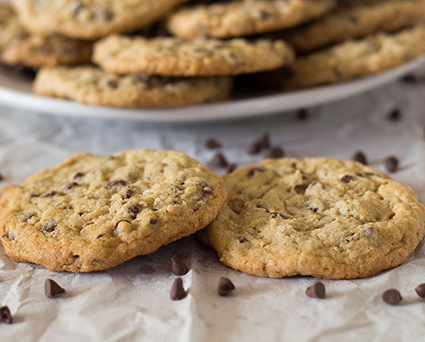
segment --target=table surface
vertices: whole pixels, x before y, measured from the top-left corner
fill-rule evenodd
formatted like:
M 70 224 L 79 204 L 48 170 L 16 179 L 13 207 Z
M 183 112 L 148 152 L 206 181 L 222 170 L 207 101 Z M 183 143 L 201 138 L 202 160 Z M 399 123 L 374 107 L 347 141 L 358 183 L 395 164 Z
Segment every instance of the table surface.
M 415 286 L 425 281 L 425 248 L 422 244 L 405 264 L 398 268 L 368 279 L 348 281 L 324 281 L 330 298 L 321 301 L 305 297 L 304 290 L 315 279 L 304 277 L 276 280 L 248 276 L 221 265 L 211 251 L 204 249 L 194 238 L 188 238 L 163 248 L 150 256 L 140 257 L 111 270 L 92 274 L 56 274 L 35 265 L 17 263 L 9 260 L 0 244 L 0 305 L 8 305 L 16 319 L 13 325 L 0 324 L 1 341 L 255 341 L 422 341 L 425 334 L 425 304 L 414 293 Z M 300 121 L 291 113 L 262 118 L 210 124 L 158 125 L 141 123 L 45 116 L 0 107 L 0 172 L 6 178 L 0 185 L 19 182 L 42 168 L 51 167 L 75 153 L 83 151 L 104 154 L 135 148 L 173 149 L 182 151 L 208 165 L 215 152 L 204 148 L 205 139 L 213 137 L 223 142 L 223 152 L 228 160 L 240 166 L 261 161 L 265 155 L 252 156 L 245 153 L 249 143 L 269 131 L 273 145 L 282 146 L 290 157 L 333 157 L 349 159 L 356 150 L 364 150 L 372 166 L 383 170 L 382 160 L 393 154 L 400 159 L 401 169 L 393 177 L 414 188 L 421 201 L 425 202 L 425 184 L 423 150 L 423 130 L 425 115 L 425 82 L 414 84 L 399 82 L 364 95 L 310 110 L 308 120 Z M 178 253 L 191 267 L 191 272 L 184 277 L 185 286 L 190 289 L 188 298 L 178 302 L 169 300 L 169 290 L 174 279 L 169 270 L 168 256 Z M 46 277 L 52 277 L 67 289 L 66 297 L 50 300 L 44 297 L 43 284 Z M 220 275 L 230 277 L 238 289 L 230 298 L 220 298 L 214 290 Z M 387 288 L 398 288 L 404 296 L 403 305 L 394 307 L 383 304 L 380 294 Z M 396 108 L 400 109 L 402 116 L 398 122 L 388 121 L 388 114 Z

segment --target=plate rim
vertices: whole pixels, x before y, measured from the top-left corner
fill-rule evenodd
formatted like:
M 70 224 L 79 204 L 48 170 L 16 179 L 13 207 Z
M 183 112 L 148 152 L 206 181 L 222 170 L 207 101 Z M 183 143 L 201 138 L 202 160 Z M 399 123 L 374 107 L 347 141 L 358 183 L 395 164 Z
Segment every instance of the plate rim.
M 0 81 L 0 104 L 10 107 L 43 114 L 61 116 L 95 118 L 99 119 L 120 120 L 159 123 L 178 123 L 224 121 L 251 117 L 264 116 L 279 113 L 285 113 L 299 109 L 317 106 L 345 99 L 349 97 L 355 96 L 390 83 L 412 72 L 425 64 L 425 55 L 416 60 L 390 70 L 373 75 L 345 82 L 332 84 L 285 93 L 263 95 L 241 99 L 236 99 L 220 102 L 172 108 L 132 109 L 112 108 L 80 104 L 69 100 L 45 97 L 4 86 Z M 200 111 L 205 112 L 199 116 Z

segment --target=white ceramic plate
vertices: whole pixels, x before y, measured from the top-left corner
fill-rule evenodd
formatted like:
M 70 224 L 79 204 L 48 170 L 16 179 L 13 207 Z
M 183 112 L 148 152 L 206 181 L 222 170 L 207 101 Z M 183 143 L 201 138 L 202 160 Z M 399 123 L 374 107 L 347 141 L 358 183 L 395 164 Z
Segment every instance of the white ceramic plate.
M 225 102 L 183 107 L 168 109 L 120 109 L 83 105 L 71 101 L 37 96 L 31 92 L 31 82 L 27 77 L 19 76 L 13 76 L 10 70 L 0 69 L 0 103 L 8 106 L 36 112 L 55 115 L 134 120 L 150 122 L 193 122 L 223 120 L 264 115 L 305 108 L 339 100 L 369 91 L 394 81 L 422 66 L 425 65 L 425 56 L 418 60 L 389 71 L 372 76 L 349 82 L 325 86 L 304 90 L 284 93 L 254 96 L 247 98 L 229 100 Z

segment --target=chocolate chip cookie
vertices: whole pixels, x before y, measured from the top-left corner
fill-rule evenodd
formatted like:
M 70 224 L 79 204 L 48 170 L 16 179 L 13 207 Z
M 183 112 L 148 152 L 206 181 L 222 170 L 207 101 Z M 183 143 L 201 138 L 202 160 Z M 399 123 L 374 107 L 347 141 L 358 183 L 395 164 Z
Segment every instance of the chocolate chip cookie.
M 38 73 L 33 86 L 35 93 L 41 95 L 75 100 L 80 103 L 92 105 L 127 108 L 146 107 L 171 107 L 189 105 L 222 100 L 226 99 L 230 94 L 233 80 L 229 77 L 191 78 L 171 78 L 136 75 L 120 75 L 109 73 L 94 67 L 79 67 L 75 68 L 63 67 L 47 67 L 41 69 Z
M 244 39 L 236 39 L 225 41 L 213 39 L 204 39 L 186 40 L 173 37 L 148 39 L 140 37 L 127 37 L 114 35 L 101 41 L 95 45 L 94 50 L 93 61 L 107 71 L 121 74 L 136 73 L 147 75 L 178 76 L 206 76 L 233 75 L 275 69 L 293 64 L 295 58 L 293 49 L 283 41 L 277 40 L 264 40 L 248 41 Z
M 308 52 L 331 44 L 338 43 L 348 40 L 365 37 L 379 31 L 390 33 L 425 22 L 425 0 L 345 0 L 339 2 L 337 7 L 334 11 L 311 23 L 276 36 L 288 41 L 292 45 L 300 52 Z
M 31 34 L 27 33 L 19 23 L 15 15 L 7 4 L 0 3 L 0 62 L 9 65 L 20 65 L 28 67 L 37 68 L 46 65 L 69 65 L 82 64 L 90 62 L 91 56 L 91 43 L 79 41 L 56 35 L 46 36 Z
M 168 29 L 176 35 L 185 38 L 193 38 L 199 36 L 205 36 L 221 38 L 226 38 L 244 36 L 290 28 L 318 17 L 328 12 L 335 6 L 335 0 L 271 0 L 267 1 L 251 0 L 237 0 L 235 1 L 221 2 L 204 5 L 186 7 L 177 11 L 171 15 L 168 21 Z
M 299 58 L 289 72 L 283 72 L 279 76 L 284 87 L 289 88 L 301 88 L 344 81 L 374 74 L 391 69 L 416 59 L 425 53 L 425 26 L 420 26 L 394 34 L 379 34 L 355 41 L 345 42 L 335 46 L 310 55 L 307 55 Z
M 370 276 L 402 264 L 417 246 L 424 236 L 425 208 L 418 200 L 411 188 L 398 183 L 379 171 L 359 163 L 332 159 L 269 159 L 256 166 L 249 166 L 235 171 L 224 177 L 229 193 L 228 199 L 218 217 L 204 230 L 200 232 L 201 239 L 211 245 L 218 253 L 222 262 L 230 267 L 250 274 L 275 278 L 302 275 L 334 279 L 345 279 Z
M 18 14 L 20 21 L 30 33 L 49 34 L 56 33 L 75 38 L 91 40 L 100 38 L 112 33 L 118 33 L 131 32 L 147 26 L 166 15 L 176 6 L 187 0 L 71 0 L 54 1 L 50 0 L 12 0 L 12 4 Z
M 226 188 L 222 179 L 203 167 L 200 163 L 180 152 L 170 151 L 135 150 L 118 153 L 111 156 L 102 156 L 83 153 L 70 158 L 51 170 L 43 170 L 18 185 L 7 186 L 1 190 L 0 209 L 0 238 L 7 255 L 16 261 L 37 263 L 53 271 L 86 272 L 104 270 L 118 265 L 136 256 L 152 253 L 162 246 L 189 235 L 204 227 L 216 216 L 227 196 Z

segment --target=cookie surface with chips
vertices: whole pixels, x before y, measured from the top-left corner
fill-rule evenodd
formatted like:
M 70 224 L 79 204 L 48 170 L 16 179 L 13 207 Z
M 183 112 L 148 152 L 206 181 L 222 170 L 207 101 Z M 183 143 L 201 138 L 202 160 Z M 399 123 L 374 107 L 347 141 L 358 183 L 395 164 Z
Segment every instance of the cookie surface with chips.
M 319 17 L 328 12 L 335 6 L 335 0 L 271 0 L 267 1 L 249 0 L 243 0 L 241 1 L 234 1 L 213 3 L 208 5 L 201 5 L 183 8 L 171 15 L 168 21 L 168 28 L 174 34 L 183 38 L 193 38 L 199 36 L 204 36 L 220 38 L 225 38 L 245 36 L 290 28 Z
M 56 33 L 75 38 L 93 40 L 106 36 L 112 33 L 120 33 L 131 32 L 147 26 L 167 15 L 174 7 L 186 1 L 184 0 L 71 0 L 53 1 L 49 0 L 12 0 L 12 4 L 18 15 L 20 22 L 30 32 L 46 35 Z
M 136 256 L 152 253 L 162 246 L 189 235 L 204 227 L 216 216 L 227 196 L 226 188 L 222 179 L 203 167 L 200 163 L 180 152 L 170 151 L 135 150 L 118 153 L 108 157 L 83 153 L 70 158 L 51 170 L 44 170 L 26 180 L 20 185 L 7 186 L 1 190 L 0 211 L 0 238 L 7 255 L 17 261 L 37 263 L 53 271 L 87 272 L 107 269 L 118 265 Z
M 207 228 L 199 233 L 202 240 L 213 247 L 218 253 L 222 262 L 235 269 L 254 275 L 277 278 L 298 275 L 306 275 L 334 279 L 345 279 L 371 276 L 381 271 L 398 266 L 412 253 L 424 236 L 425 208 L 418 200 L 411 188 L 395 182 L 385 174 L 359 163 L 332 159 L 288 159 L 265 160 L 257 166 L 249 166 L 235 171 L 224 177 L 229 193 L 229 197 L 220 214 Z
M 175 107 L 217 101 L 226 99 L 230 95 L 233 80 L 229 77 L 191 78 L 175 78 L 153 77 L 138 75 L 120 75 L 112 74 L 96 68 L 88 67 L 78 67 L 74 68 L 64 67 L 47 67 L 40 70 L 34 83 L 34 92 L 40 95 L 62 98 L 71 99 L 84 104 L 123 108 L 150 107 Z
M 425 26 L 419 26 L 412 29 L 408 29 L 395 34 L 379 34 L 355 41 L 349 41 L 321 51 L 308 55 L 299 58 L 291 69 L 290 73 L 283 72 L 281 79 L 283 86 L 287 88 L 301 88 L 344 81 L 374 74 L 391 69 L 404 64 L 415 60 L 425 53 Z
M 234 75 L 275 69 L 293 64 L 295 57 L 293 50 L 289 45 L 280 40 L 264 40 L 248 41 L 244 39 L 236 39 L 225 41 L 214 39 L 204 39 L 186 40 L 173 37 L 169 38 L 159 38 L 149 39 L 137 37 L 111 36 L 95 44 L 93 59 L 101 68 L 110 72 L 126 74 L 131 73 L 150 75 L 175 76 L 205 76 Z
M 287 41 L 300 52 L 307 52 L 332 44 L 354 39 L 365 37 L 379 31 L 390 33 L 425 22 L 425 0 L 345 0 L 340 2 L 334 11 L 311 23 L 276 36 Z
M 0 3 L 0 62 L 10 65 L 14 65 L 36 68 L 46 65 L 71 65 L 89 63 L 91 58 L 91 44 L 56 35 L 46 36 L 30 34 L 25 31 L 18 21 L 16 16 L 7 4 Z

